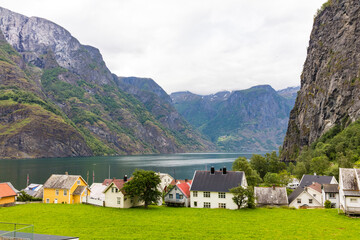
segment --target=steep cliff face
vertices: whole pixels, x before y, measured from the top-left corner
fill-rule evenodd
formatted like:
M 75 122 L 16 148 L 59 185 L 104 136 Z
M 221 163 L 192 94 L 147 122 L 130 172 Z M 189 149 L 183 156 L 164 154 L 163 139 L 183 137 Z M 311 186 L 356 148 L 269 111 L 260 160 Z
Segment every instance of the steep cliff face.
M 293 99 L 288 99 L 281 96 L 270 86 L 265 85 L 263 86 L 258 86 L 245 90 L 229 92 L 225 91 L 214 94 L 203 96 L 198 95 L 187 92 L 180 92 L 171 94 L 172 99 L 176 108 L 188 121 L 199 129 L 204 135 L 209 137 L 222 151 L 265 151 L 276 150 L 281 145 L 285 133 L 290 110 L 292 106 Z
M 177 130 L 176 125 L 166 125 L 164 119 L 174 119 L 171 112 L 162 111 L 170 116 L 154 116 L 152 108 L 147 107 L 152 103 L 150 98 L 145 101 L 137 97 L 136 92 L 125 92 L 118 84 L 118 77 L 111 73 L 106 66 L 98 49 L 90 46 L 81 45 L 67 30 L 45 19 L 34 17 L 28 17 L 0 8 L 0 29 L 3 33 L 3 37 L 9 44 L 4 52 L 11 51 L 15 57 L 10 62 L 15 62 L 17 67 L 8 70 L 6 60 L 0 67 L 0 72 L 6 73 L 0 84 L 1 88 L 11 86 L 26 92 L 30 92 L 39 98 L 53 105 L 56 110 L 83 137 L 92 154 L 96 155 L 119 154 L 167 153 L 195 151 L 207 151 L 206 141 L 201 142 L 201 136 L 197 139 L 183 133 L 181 128 Z M 154 91 L 156 97 L 170 98 L 159 86 L 158 91 Z M 132 81 L 133 86 L 126 90 L 138 88 L 137 81 Z M 68 156 L 65 150 L 62 156 Z M 28 78 L 24 77 L 25 71 Z M 159 105 L 159 109 L 165 107 Z M 150 87 L 157 84 L 153 83 Z
M 295 105 L 291 113 L 287 132 L 283 146 L 283 152 L 282 156 L 284 160 L 294 160 L 304 146 L 308 146 L 330 129 L 337 125 L 346 126 L 360 117 L 360 6 L 360 2 L 355 0 L 333 0 L 326 2 L 315 18 L 303 71 L 301 78 L 301 88 L 298 94 Z

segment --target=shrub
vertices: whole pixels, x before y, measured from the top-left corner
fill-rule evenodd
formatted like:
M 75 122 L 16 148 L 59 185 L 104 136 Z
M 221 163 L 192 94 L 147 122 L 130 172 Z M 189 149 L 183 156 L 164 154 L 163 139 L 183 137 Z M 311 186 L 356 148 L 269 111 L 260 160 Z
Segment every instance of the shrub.
M 331 208 L 331 202 L 328 200 L 327 199 L 324 203 L 325 208 Z

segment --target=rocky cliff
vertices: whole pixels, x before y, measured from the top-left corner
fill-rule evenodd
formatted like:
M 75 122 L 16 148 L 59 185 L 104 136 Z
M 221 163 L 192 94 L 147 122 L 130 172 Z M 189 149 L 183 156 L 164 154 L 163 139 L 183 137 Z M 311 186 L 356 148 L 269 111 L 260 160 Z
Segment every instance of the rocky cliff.
M 166 107 L 158 106 L 156 98 L 143 99 L 138 95 L 140 87 L 137 81 L 124 81 L 127 87 L 123 89 L 118 77 L 111 73 L 104 62 L 98 49 L 83 45 L 67 31 L 63 28 L 45 19 L 34 17 L 27 17 L 0 7 L 0 29 L 3 33 L 3 38 L 8 44 L 4 45 L 4 52 L 10 52 L 18 57 L 11 60 L 17 67 L 10 71 L 6 70 L 8 59 L 3 59 L 0 69 L 4 74 L 1 80 L 0 87 L 15 90 L 20 90 L 25 94 L 30 94 L 49 104 L 66 123 L 70 124 L 85 143 L 86 150 L 76 150 L 74 155 L 140 154 L 147 153 L 169 153 L 195 151 L 206 151 L 214 148 L 191 128 L 183 128 L 178 124 L 168 124 L 164 119 L 176 120 L 176 112 L 170 111 L 163 111 L 163 115 L 156 115 L 152 105 L 160 109 Z M 152 94 L 160 99 L 171 98 L 158 86 L 155 92 L 154 81 L 146 92 L 150 92 L 150 88 L 154 90 Z M 44 152 L 35 155 L 28 152 L 28 157 L 38 157 L 49 156 Z M 56 156 L 70 156 L 66 151 L 56 150 Z M 10 124 L 6 127 L 14 128 L 21 135 L 22 131 L 18 125 Z M 8 151 L 0 151 L 0 157 L 19 157 L 14 155 L 7 155 Z M 45 134 L 37 134 L 47 141 L 52 142 L 52 137 Z M 144 84 L 141 89 L 147 89 Z M 70 140 L 65 144 L 71 144 Z M 4 147 L 9 148 L 10 144 Z M 30 146 L 30 142 L 25 144 Z
M 307 56 L 301 77 L 301 88 L 298 94 L 295 105 L 291 113 L 286 136 L 284 141 L 282 156 L 284 160 L 290 161 L 295 159 L 304 146 L 308 146 L 329 130 L 335 126 L 345 127 L 360 117 L 360 6 L 360 2 L 355 0 L 330 0 L 324 4 L 315 17 L 307 52 Z
M 277 150 L 283 140 L 286 130 L 290 110 L 293 106 L 293 98 L 285 98 L 279 95 L 271 86 L 264 85 L 250 88 L 251 89 L 230 92 L 225 91 L 214 94 L 202 96 L 187 92 L 180 92 L 171 94 L 172 99 L 175 107 L 187 120 L 201 131 L 204 135 L 209 137 L 222 151 L 240 151 L 244 152 L 257 151 L 266 151 Z

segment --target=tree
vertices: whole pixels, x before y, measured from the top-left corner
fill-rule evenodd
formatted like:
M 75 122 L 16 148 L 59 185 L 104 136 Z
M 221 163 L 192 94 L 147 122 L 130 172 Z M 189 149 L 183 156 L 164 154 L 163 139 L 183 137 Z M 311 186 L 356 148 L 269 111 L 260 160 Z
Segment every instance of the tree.
M 270 153 L 271 154 L 267 153 L 265 154 L 265 158 L 268 164 L 268 172 L 277 173 L 278 173 L 283 170 L 286 169 L 286 165 L 285 163 L 280 161 L 278 155 L 277 157 L 277 153 L 274 151 Z
M 253 170 L 250 164 L 245 157 L 238 157 L 234 162 L 232 168 L 233 171 L 244 171 L 247 182 L 249 186 L 256 186 L 260 181 L 261 183 L 261 179 L 259 175 L 256 170 Z
M 326 200 L 324 203 L 324 207 L 327 208 L 331 208 L 331 201 L 330 200 Z
M 330 165 L 330 163 L 327 157 L 325 156 L 319 156 L 321 157 L 316 157 L 311 160 L 311 162 L 310 167 L 312 172 L 320 175 L 324 175 L 327 170 L 329 169 Z
M 123 188 L 127 195 L 129 195 L 131 199 L 138 198 L 139 201 L 144 201 L 144 206 L 146 209 L 150 203 L 156 203 L 161 196 L 161 192 L 157 188 L 161 181 L 159 176 L 154 171 L 136 170 L 133 174 L 132 179 L 125 184 Z
M 288 165 L 287 170 L 290 174 L 294 174 L 295 168 L 295 166 L 291 161 Z
M 285 170 L 282 171 L 278 174 L 279 180 L 280 185 L 283 186 L 287 186 L 287 184 L 289 184 L 292 180 L 291 174 Z
M 243 188 L 243 187 L 239 185 L 240 186 L 230 189 L 230 194 L 231 192 L 234 196 L 232 199 L 239 209 L 243 206 L 249 207 L 250 208 L 254 208 L 255 206 L 255 200 L 254 193 L 251 187 L 247 188 Z
M 250 163 L 252 168 L 258 172 L 261 178 L 265 178 L 264 177 L 268 171 L 268 163 L 264 157 L 258 154 L 253 154 L 251 158 L 250 159 Z
M 301 162 L 298 162 L 296 165 L 294 172 L 295 176 L 299 179 L 301 179 L 303 175 L 307 173 L 306 167 L 305 163 Z

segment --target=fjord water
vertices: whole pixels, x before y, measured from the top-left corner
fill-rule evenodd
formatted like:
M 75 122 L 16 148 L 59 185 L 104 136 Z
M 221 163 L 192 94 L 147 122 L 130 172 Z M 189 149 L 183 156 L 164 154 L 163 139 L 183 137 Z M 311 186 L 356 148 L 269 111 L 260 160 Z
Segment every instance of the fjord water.
M 172 154 L 150 155 L 124 156 L 94 157 L 55 158 L 30 159 L 12 160 L 0 160 L 0 182 L 11 182 L 16 188 L 21 189 L 26 188 L 27 174 L 29 174 L 29 182 L 42 184 L 49 178 L 51 174 L 63 174 L 66 172 L 73 175 L 80 175 L 91 184 L 93 183 L 93 171 L 95 176 L 95 182 L 100 182 L 109 177 L 109 168 L 110 170 L 110 178 L 122 178 L 125 174 L 130 176 L 135 169 L 141 169 L 150 170 L 167 173 L 178 179 L 192 179 L 195 170 L 209 170 L 212 165 L 217 169 L 226 167 L 230 170 L 233 162 L 237 157 L 242 156 L 250 158 L 252 154 L 240 153 L 190 153 L 188 154 Z

